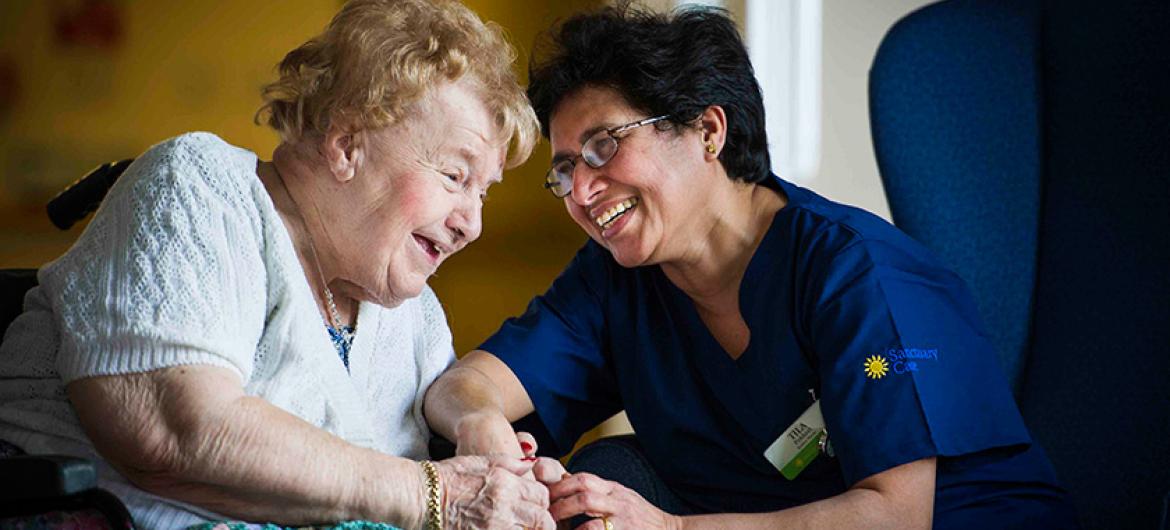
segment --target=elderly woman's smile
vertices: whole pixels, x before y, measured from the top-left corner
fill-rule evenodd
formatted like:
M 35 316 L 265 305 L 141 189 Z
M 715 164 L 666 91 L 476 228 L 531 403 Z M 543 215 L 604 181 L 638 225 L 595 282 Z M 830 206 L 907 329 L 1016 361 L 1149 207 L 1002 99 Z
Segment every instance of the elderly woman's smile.
M 448 251 L 441 250 L 437 243 L 432 239 L 426 237 L 416 233 L 412 235 L 415 241 L 431 263 L 437 268 L 443 253 L 451 253 Z
M 342 213 L 330 222 L 330 244 L 325 254 L 339 257 L 323 264 L 327 277 L 336 278 L 339 291 L 391 307 L 419 294 L 444 260 L 478 238 L 481 230 L 482 201 L 492 183 L 500 181 L 506 153 L 492 117 L 472 83 L 447 83 L 434 88 L 414 105 L 414 110 L 398 122 L 370 133 L 354 135 L 354 177 L 337 185 L 330 182 L 328 192 L 316 195 L 321 208 Z

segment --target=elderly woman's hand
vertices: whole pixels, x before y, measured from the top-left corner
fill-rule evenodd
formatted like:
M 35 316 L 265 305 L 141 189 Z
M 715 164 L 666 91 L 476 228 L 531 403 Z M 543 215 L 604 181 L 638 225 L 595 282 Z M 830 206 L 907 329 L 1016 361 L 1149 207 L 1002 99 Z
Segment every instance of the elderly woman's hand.
M 540 457 L 535 459 L 533 470 L 533 474 L 536 480 L 547 486 L 551 486 L 570 476 L 566 471 L 562 464 L 556 459 L 545 457 Z
M 566 471 L 561 462 L 553 458 L 539 457 L 536 461 L 532 471 L 535 479 L 548 487 L 570 476 Z M 557 521 L 557 530 L 571 530 L 571 521 L 567 519 L 565 520 Z
M 486 530 L 526 528 L 544 530 L 554 530 L 556 525 L 549 511 L 549 491 L 543 484 L 523 476 L 532 472 L 537 461 L 503 457 L 458 456 L 435 463 L 444 489 L 444 512 L 445 528 Z
M 607 530 L 602 518 L 608 519 L 614 529 L 671 530 L 681 528 L 681 519 L 660 510 L 635 492 L 619 483 L 602 479 L 593 474 L 581 472 L 571 475 L 548 487 L 552 502 L 549 511 L 556 520 L 560 521 L 582 514 L 596 518 L 577 528 L 581 530 Z

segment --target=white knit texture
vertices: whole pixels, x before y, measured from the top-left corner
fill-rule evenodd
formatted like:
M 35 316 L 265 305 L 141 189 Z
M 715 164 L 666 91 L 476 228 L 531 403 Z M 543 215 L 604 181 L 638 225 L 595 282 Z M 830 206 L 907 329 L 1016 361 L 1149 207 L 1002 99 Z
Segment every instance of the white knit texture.
M 414 459 L 425 458 L 429 432 L 420 409 L 424 390 L 455 358 L 443 309 L 430 289 L 392 309 L 361 302 L 348 374 L 330 340 L 289 235 L 256 173 L 257 156 L 207 133 L 192 133 L 163 142 L 140 156 L 117 182 L 80 238 L 66 254 L 40 269 L 38 287 L 26 294 L 25 311 L 9 328 L 0 347 L 0 436 L 32 453 L 70 454 L 98 460 L 100 484 L 123 498 L 141 528 L 174 528 L 221 517 L 139 491 L 102 461 L 83 432 L 63 388 L 70 381 L 90 376 L 135 373 L 186 364 L 209 364 L 233 369 L 240 375 L 248 395 L 257 396 L 356 445 Z

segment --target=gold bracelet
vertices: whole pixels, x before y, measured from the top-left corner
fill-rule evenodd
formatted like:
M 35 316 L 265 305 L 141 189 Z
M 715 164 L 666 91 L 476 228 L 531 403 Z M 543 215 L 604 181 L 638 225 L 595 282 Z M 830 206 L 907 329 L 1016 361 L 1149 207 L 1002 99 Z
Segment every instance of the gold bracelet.
M 425 484 L 427 492 L 427 496 L 425 512 L 425 528 L 428 530 L 443 530 L 443 521 L 440 477 L 436 467 L 432 461 L 423 461 L 420 463 L 425 475 Z

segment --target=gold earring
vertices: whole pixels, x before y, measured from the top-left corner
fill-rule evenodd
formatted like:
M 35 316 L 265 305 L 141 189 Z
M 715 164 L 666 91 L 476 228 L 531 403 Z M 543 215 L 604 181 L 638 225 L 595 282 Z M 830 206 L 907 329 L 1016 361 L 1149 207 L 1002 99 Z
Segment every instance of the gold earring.
M 716 151 L 716 147 L 714 143 L 708 143 L 706 146 L 706 151 L 709 153 L 714 154 Z

